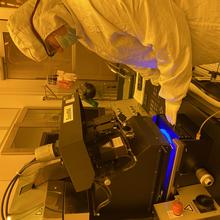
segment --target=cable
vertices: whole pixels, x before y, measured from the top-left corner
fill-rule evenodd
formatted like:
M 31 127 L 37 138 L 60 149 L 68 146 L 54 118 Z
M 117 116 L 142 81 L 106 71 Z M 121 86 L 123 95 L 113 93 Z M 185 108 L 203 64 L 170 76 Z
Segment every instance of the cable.
M 17 180 L 27 168 L 31 166 L 36 163 L 38 163 L 35 158 L 28 163 L 24 165 L 13 179 L 14 179 L 14 180 L 11 185 L 11 188 L 9 189 L 8 196 L 6 200 L 6 205 L 5 209 L 6 217 L 9 216 L 8 209 L 9 201 L 11 194 L 12 191 Z
M 6 199 L 5 211 L 6 217 L 9 216 L 8 209 L 9 211 L 8 207 L 9 205 L 9 201 L 11 194 L 11 193 L 17 180 L 19 177 L 19 175 L 16 175 L 16 177 L 12 183 L 8 193 L 8 197 Z
M 29 167 L 37 163 L 41 163 L 43 161 L 38 160 L 35 158 L 29 162 L 22 167 L 13 178 L 8 185 L 4 193 L 1 204 L 1 214 L 2 220 L 6 220 L 8 216 L 10 216 L 9 212 L 8 211 L 9 202 L 12 191 L 17 180 L 21 177 L 23 177 L 23 172 Z M 30 175 L 29 173 L 27 176 Z M 58 156 L 57 158 L 59 158 Z
M 62 208 L 62 220 L 64 220 L 65 216 L 65 200 L 66 186 L 66 180 L 64 180 L 63 191 L 63 195 Z
M 9 217 L 8 207 L 11 194 L 12 191 L 17 180 L 27 168 L 36 163 L 36 159 L 35 158 L 29 162 L 20 169 L 19 171 L 13 178 L 10 182 L 5 191 L 2 199 L 1 206 L 1 214 L 2 220 L 7 220 L 8 215 Z
M 216 112 L 211 115 L 205 120 L 204 121 L 200 127 L 196 135 L 196 140 L 200 140 L 201 135 L 201 131 L 207 121 L 219 113 L 220 113 L 220 110 Z
M 100 190 L 101 188 L 105 193 L 107 197 L 107 199 L 100 203 L 97 207 L 95 211 L 96 215 L 99 215 L 100 208 L 101 209 L 109 204 L 111 201 L 112 194 L 110 188 L 106 185 L 101 182 L 97 181 L 94 182 L 96 183 L 100 186 Z
M 137 160 L 137 159 L 132 150 L 130 149 L 128 149 L 128 153 L 132 154 L 131 155 L 127 156 L 131 159 L 129 165 L 130 163 L 130 165 L 124 168 L 123 169 L 124 173 L 125 172 L 131 169 L 136 166 Z
M 15 180 L 15 177 L 14 177 L 9 184 L 6 189 L 2 199 L 1 206 L 1 214 L 2 220 L 6 220 L 6 217 L 4 216 L 7 216 L 6 211 L 4 208 L 4 205 L 5 199 L 7 195 L 8 191 Z M 17 175 L 16 176 L 17 178 Z

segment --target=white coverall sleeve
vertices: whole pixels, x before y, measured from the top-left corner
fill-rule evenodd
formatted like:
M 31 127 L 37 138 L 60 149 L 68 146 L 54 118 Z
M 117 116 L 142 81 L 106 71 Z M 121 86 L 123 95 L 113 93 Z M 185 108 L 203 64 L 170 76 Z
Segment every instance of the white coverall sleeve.
M 182 100 L 186 95 L 191 80 L 192 64 L 191 39 L 189 28 L 184 14 L 175 4 L 172 0 L 152 0 L 148 1 L 143 1 L 142 6 L 147 14 L 146 21 L 147 19 L 147 25 L 144 29 L 139 21 L 134 19 L 135 25 L 135 35 L 139 37 L 140 42 L 144 45 L 152 44 L 157 60 L 157 66 L 160 72 L 159 83 L 161 87 L 159 95 L 166 100 L 166 114 L 168 121 L 172 124 L 176 124 L 176 115 L 179 109 Z

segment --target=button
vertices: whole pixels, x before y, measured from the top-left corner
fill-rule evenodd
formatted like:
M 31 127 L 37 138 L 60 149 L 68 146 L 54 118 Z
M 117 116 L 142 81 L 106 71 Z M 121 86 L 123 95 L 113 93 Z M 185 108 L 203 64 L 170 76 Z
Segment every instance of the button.
M 178 216 L 182 215 L 183 211 L 183 206 L 182 202 L 178 201 L 180 200 L 175 200 L 172 204 L 172 210 L 174 215 Z

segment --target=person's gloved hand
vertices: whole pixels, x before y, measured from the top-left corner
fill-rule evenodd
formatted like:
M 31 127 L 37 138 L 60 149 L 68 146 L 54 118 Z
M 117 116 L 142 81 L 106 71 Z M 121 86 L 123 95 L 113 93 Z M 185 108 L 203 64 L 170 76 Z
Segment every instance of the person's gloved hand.
M 181 103 L 182 101 L 171 102 L 171 101 L 166 100 L 165 103 L 165 114 L 166 118 L 171 125 L 175 125 L 176 124 L 177 114 L 178 111 L 181 105 Z

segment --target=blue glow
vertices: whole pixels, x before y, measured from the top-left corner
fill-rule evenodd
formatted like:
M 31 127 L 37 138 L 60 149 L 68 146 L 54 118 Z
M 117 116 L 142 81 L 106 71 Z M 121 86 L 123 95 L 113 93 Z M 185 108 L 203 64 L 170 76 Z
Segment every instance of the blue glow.
M 176 149 L 175 145 L 172 140 L 170 135 L 167 130 L 163 129 L 160 129 L 161 132 L 168 141 L 169 142 L 171 147 L 171 151 L 170 153 L 168 165 L 166 173 L 164 183 L 164 187 L 166 193 L 169 186 L 170 178 L 172 171 L 175 158 L 176 153 Z
M 174 139 L 179 139 L 179 137 L 168 124 L 168 122 L 164 122 L 166 121 L 159 115 L 154 115 L 156 116 L 152 116 L 154 117 L 152 118 L 154 122 L 159 128 L 159 129 L 163 129 L 166 130 L 172 141 L 173 138 Z
M 172 145 L 173 141 L 172 143 L 172 139 L 170 135 L 167 131 L 167 130 L 161 128 L 160 130 L 161 132 L 162 133 L 169 143 L 170 144 Z
M 175 158 L 176 154 L 176 147 L 173 141 L 173 139 L 179 139 L 179 137 L 168 124 L 161 116 L 155 115 L 153 118 L 153 120 L 155 123 L 159 128 L 164 137 L 166 138 L 169 143 L 171 147 L 171 150 L 169 158 L 168 165 L 166 172 L 164 183 L 164 190 L 166 194 L 169 186 L 169 184 L 171 175 Z

